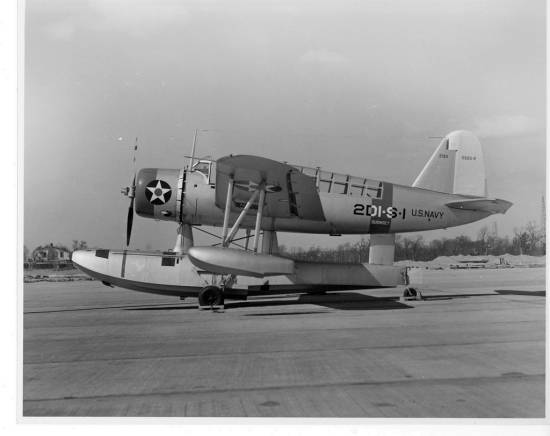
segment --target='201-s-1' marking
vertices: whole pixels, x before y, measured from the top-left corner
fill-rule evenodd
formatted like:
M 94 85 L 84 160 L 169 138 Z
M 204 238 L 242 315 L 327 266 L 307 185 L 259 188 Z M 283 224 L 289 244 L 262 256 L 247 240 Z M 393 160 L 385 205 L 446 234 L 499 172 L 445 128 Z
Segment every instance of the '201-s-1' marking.
M 361 215 L 373 217 L 381 218 L 385 217 L 389 219 L 397 217 L 398 213 L 397 208 L 390 206 L 385 208 L 380 205 L 375 205 L 355 204 L 354 206 L 353 213 L 356 215 Z

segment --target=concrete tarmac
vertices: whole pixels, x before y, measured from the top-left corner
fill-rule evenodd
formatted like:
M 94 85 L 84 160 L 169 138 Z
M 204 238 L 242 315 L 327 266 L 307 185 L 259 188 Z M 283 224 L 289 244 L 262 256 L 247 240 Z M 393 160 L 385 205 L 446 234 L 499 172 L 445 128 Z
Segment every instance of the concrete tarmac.
M 106 287 L 96 281 L 60 283 L 45 282 L 24 284 L 24 334 L 23 415 L 29 416 L 349 417 L 545 417 L 545 269 L 538 269 L 421 271 L 412 277 L 420 284 L 426 300 L 399 302 L 400 289 L 354 291 L 306 296 L 257 297 L 247 302 L 227 302 L 224 313 L 198 312 L 195 299 L 183 300 Z

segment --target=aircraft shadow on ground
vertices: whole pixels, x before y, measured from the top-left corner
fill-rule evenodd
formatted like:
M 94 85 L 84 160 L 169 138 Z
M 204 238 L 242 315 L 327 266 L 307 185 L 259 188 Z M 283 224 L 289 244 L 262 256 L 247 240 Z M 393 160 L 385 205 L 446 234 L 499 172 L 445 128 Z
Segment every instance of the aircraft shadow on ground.
M 496 293 L 500 295 L 512 295 L 525 296 L 544 297 L 546 296 L 546 292 L 545 290 L 539 291 L 528 291 L 508 290 L 495 290 L 495 294 Z
M 175 304 L 173 305 L 168 305 L 159 307 L 153 306 L 142 307 L 134 308 L 126 308 L 123 310 L 132 311 L 158 311 L 181 310 L 188 310 L 190 309 L 197 310 L 197 305 L 181 304 Z
M 413 307 L 399 302 L 397 297 L 375 297 L 354 292 L 340 292 L 338 293 L 316 294 L 302 294 L 297 299 L 287 300 L 271 300 L 265 301 L 252 299 L 247 301 L 236 301 L 226 302 L 225 308 L 250 307 L 264 307 L 289 306 L 307 304 L 311 304 L 337 310 L 383 310 L 406 309 Z
M 274 296 L 264 297 L 254 297 L 245 301 L 226 300 L 224 309 L 244 308 L 294 306 L 306 304 L 310 304 L 338 310 L 384 310 L 407 309 L 413 308 L 413 306 L 405 304 L 399 301 L 399 297 L 377 297 L 354 292 L 336 292 L 324 294 L 302 294 L 295 298 L 278 299 Z M 429 295 L 424 296 L 424 301 L 434 301 L 460 299 L 476 297 L 510 295 L 541 297 L 545 296 L 545 291 L 496 290 L 495 290 L 494 292 L 484 293 Z M 196 310 L 198 306 L 189 304 L 131 307 L 123 309 L 130 311 L 156 311 L 179 310 Z M 279 312 L 275 314 L 249 314 L 246 316 L 266 316 L 290 314 L 304 314 L 323 313 L 327 311 L 294 311 L 290 312 Z
M 484 293 L 470 293 L 452 294 L 432 295 L 424 295 L 424 300 L 429 301 L 446 300 L 467 298 L 478 297 L 490 296 L 509 295 L 526 296 L 539 297 L 545 297 L 545 291 L 533 291 L 511 290 L 495 290 L 494 292 Z M 445 291 L 431 289 L 430 291 L 444 292 Z M 428 290 L 423 290 L 424 293 Z
M 399 302 L 399 297 L 375 297 L 353 292 L 340 292 L 338 293 L 316 294 L 300 294 L 298 298 L 279 300 L 271 296 L 269 300 L 251 298 L 251 299 L 244 301 L 225 300 L 225 309 L 230 309 L 244 307 L 248 308 L 263 307 L 293 306 L 307 304 L 311 304 L 339 310 L 381 310 L 408 309 L 413 307 Z M 196 305 L 176 305 L 156 307 L 138 307 L 126 308 L 123 310 L 134 311 L 152 311 L 197 309 Z M 295 310 L 292 314 L 298 314 Z M 310 313 L 320 313 L 317 311 Z
M 459 299 L 463 299 L 475 297 L 490 296 L 494 296 L 498 295 L 494 293 L 473 293 L 465 294 L 467 293 L 455 294 L 446 294 L 443 290 L 441 295 L 425 295 L 426 290 L 422 290 L 423 296 L 423 300 L 428 301 L 450 300 Z

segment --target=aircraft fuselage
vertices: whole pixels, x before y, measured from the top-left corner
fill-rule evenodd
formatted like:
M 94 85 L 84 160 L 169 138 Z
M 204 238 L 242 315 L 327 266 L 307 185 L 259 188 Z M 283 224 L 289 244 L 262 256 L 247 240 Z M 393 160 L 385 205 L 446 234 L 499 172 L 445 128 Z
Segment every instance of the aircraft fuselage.
M 446 203 L 468 199 L 469 197 L 445 193 L 374 180 L 369 180 L 369 184 L 375 188 L 363 189 L 363 193 L 346 193 L 324 192 L 319 188 L 319 196 L 324 217 L 322 220 L 310 220 L 297 217 L 272 217 L 264 216 L 260 227 L 265 230 L 330 234 L 379 234 L 421 231 L 452 227 L 476 221 L 489 216 L 489 212 L 483 211 L 461 210 L 448 207 Z M 217 226 L 223 226 L 224 210 L 216 205 L 215 190 L 215 181 L 201 171 L 171 170 L 150 170 L 159 172 L 145 177 L 143 183 L 148 183 L 148 178 L 167 180 L 170 184 L 179 186 L 166 203 L 155 206 L 146 205 L 151 209 L 145 212 L 139 208 L 139 197 L 136 210 L 139 215 L 165 220 L 180 221 L 187 224 Z M 243 220 L 240 228 L 254 228 L 256 214 L 251 211 Z M 231 212 L 230 222 L 234 222 L 239 212 Z

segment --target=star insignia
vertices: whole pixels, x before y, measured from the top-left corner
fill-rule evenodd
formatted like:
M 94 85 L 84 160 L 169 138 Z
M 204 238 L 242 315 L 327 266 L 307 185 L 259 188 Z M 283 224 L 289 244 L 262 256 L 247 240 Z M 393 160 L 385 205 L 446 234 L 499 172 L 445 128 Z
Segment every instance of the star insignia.
M 259 184 L 252 181 L 240 181 L 234 183 L 234 186 L 240 189 L 245 190 L 249 192 L 253 192 L 257 190 L 259 186 Z M 266 192 L 270 193 L 277 192 L 281 191 L 283 189 L 279 186 L 273 185 L 266 185 L 265 188 Z
M 161 180 L 153 180 L 146 186 L 145 193 L 147 199 L 151 204 L 156 205 L 160 205 L 164 204 L 168 202 L 171 196 L 171 187 L 165 182 Z
M 251 181 L 243 182 L 245 181 L 241 182 L 236 182 L 234 185 L 235 187 L 251 192 L 255 191 L 258 187 L 259 186 L 258 184 Z

